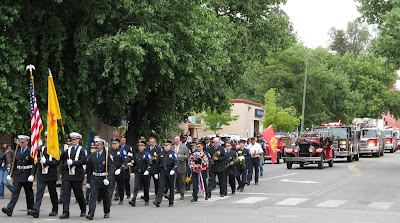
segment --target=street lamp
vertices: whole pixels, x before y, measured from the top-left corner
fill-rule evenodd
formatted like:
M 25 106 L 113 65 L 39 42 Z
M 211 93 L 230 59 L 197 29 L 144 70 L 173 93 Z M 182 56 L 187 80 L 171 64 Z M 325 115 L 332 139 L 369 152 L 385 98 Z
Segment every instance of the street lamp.
M 305 74 L 304 87 L 303 94 L 302 111 L 302 115 L 301 126 L 300 133 L 302 133 L 304 128 L 304 122 L 305 104 L 306 90 L 307 76 L 308 62 L 308 58 L 313 54 L 322 53 L 326 53 L 324 52 L 334 55 L 338 52 L 337 51 L 333 51 L 329 50 L 330 51 L 318 51 L 310 53 L 306 55 L 306 63 Z

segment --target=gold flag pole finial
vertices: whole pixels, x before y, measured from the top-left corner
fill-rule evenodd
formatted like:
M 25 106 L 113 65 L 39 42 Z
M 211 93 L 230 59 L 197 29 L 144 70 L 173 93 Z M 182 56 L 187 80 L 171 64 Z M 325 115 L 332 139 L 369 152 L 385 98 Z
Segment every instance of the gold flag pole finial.
M 30 70 L 30 73 L 32 80 L 33 78 L 32 70 L 35 70 L 35 66 L 31 64 L 30 64 L 26 66 L 26 70 Z

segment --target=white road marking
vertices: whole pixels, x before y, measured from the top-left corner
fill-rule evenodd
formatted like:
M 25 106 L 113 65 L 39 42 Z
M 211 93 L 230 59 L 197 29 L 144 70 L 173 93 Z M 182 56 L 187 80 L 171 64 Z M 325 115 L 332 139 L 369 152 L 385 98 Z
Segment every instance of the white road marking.
M 373 202 L 367 207 L 375 209 L 387 209 L 393 205 L 395 203 L 389 202 Z
M 303 198 L 289 198 L 287 199 L 286 199 L 282 201 L 275 204 L 276 205 L 288 205 L 293 206 L 306 201 L 309 199 Z
M 310 181 L 296 181 L 288 179 L 283 179 L 279 181 L 286 182 L 292 182 L 296 183 L 311 184 L 318 183 L 320 182 Z
M 199 200 L 201 202 L 212 202 L 220 200 L 222 200 L 232 197 L 230 196 L 221 197 L 219 196 L 214 196 L 212 197 L 207 200 L 205 200 L 201 199 L 201 201 Z
M 251 204 L 261 201 L 268 199 L 270 197 L 249 197 L 247 198 L 233 202 L 233 203 L 246 204 Z
M 321 203 L 316 206 L 320 207 L 338 207 L 348 202 L 347 200 L 328 200 L 328 201 Z
M 273 179 L 283 177 L 290 176 L 298 174 L 299 173 L 290 173 L 292 174 L 288 174 L 272 177 L 259 179 L 259 181 L 261 181 Z
M 296 215 L 279 215 L 276 217 L 287 218 L 297 218 L 300 216 Z

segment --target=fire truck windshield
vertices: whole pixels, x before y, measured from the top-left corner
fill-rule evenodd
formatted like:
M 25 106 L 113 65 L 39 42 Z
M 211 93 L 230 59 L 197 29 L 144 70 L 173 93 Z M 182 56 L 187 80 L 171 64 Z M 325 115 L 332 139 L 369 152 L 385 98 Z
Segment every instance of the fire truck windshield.
M 332 128 L 331 131 L 331 135 L 332 135 L 336 138 L 348 138 L 348 135 L 347 128 Z
M 385 137 L 392 137 L 393 136 L 392 131 L 393 130 L 386 130 L 384 131 Z
M 363 129 L 362 132 L 362 137 L 365 138 L 376 138 L 378 136 L 377 131 L 378 130 L 368 129 Z

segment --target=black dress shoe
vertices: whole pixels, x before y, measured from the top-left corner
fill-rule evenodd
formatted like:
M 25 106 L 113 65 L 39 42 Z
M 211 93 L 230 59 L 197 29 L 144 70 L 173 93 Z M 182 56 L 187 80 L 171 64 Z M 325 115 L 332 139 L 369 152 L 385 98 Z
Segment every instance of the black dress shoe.
M 226 195 L 222 194 L 221 193 L 220 197 L 224 197 Z
M 192 198 L 191 202 L 195 202 L 199 199 L 196 198 Z
M 80 213 L 80 217 L 85 217 L 86 215 L 86 211 Z
M 58 218 L 62 219 L 66 219 L 69 218 L 69 214 L 64 213 Z
M 164 198 L 169 199 L 169 196 L 171 195 L 164 194 Z
M 244 188 L 242 188 L 241 187 L 240 192 L 244 192 Z
M 145 201 L 145 206 L 148 206 L 149 204 L 148 200 L 146 203 Z
M 239 185 L 237 188 L 237 190 L 240 190 L 241 189 Z
M 206 195 L 205 200 L 208 200 L 208 196 L 207 197 Z
M 145 199 L 144 196 L 140 196 L 142 197 L 140 198 L 144 200 Z
M 160 206 L 160 203 L 156 202 L 158 201 L 153 201 L 153 204 L 158 207 Z
M 30 213 L 30 215 L 34 217 L 35 218 L 39 218 L 39 213 L 36 211 L 32 210 Z
M 135 203 L 132 199 L 130 202 L 129 200 L 129 204 L 134 207 L 135 207 Z
M 11 217 L 12 215 L 13 210 L 12 212 L 12 210 L 6 207 L 4 207 L 3 209 L 2 207 L 2 212 L 6 214 L 7 216 Z
M 119 205 L 123 205 L 123 200 L 120 200 L 119 203 Z
M 119 197 L 116 197 L 115 195 L 114 200 L 115 201 L 119 200 Z
M 255 182 L 255 185 L 258 185 L 258 182 Z
M 173 207 L 174 205 L 173 204 L 169 204 L 168 208 L 169 207 Z
M 95 215 L 86 215 L 86 218 L 90 220 L 93 220 L 94 216 Z
M 53 212 L 49 213 L 49 216 L 57 216 L 58 214 L 58 212 L 52 211 Z
M 250 182 L 247 182 L 244 184 L 249 185 L 250 185 Z
M 109 218 L 110 217 L 110 213 L 106 213 L 105 215 L 104 213 L 104 218 Z
M 31 215 L 32 217 L 32 211 L 33 210 L 29 209 L 28 208 L 27 215 Z

